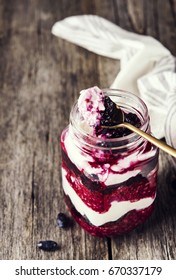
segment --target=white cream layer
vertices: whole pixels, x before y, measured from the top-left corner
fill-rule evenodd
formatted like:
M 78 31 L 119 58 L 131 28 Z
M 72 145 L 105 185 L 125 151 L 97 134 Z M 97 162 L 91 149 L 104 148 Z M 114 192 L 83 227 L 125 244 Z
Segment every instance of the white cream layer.
M 143 209 L 148 207 L 153 203 L 154 199 L 155 198 L 144 198 L 134 202 L 126 201 L 117 202 L 119 201 L 112 201 L 111 206 L 107 212 L 103 213 L 99 213 L 93 210 L 84 203 L 70 185 L 66 177 L 67 173 L 62 167 L 62 178 L 64 191 L 66 195 L 68 195 L 72 203 L 76 209 L 82 216 L 86 216 L 91 223 L 95 226 L 100 226 L 108 222 L 112 222 L 117 220 L 127 213 L 132 210 L 138 210 Z M 72 178 L 73 183 L 74 182 L 74 178 Z
M 124 159 L 120 160 L 119 161 L 117 165 L 103 164 L 102 165 L 97 167 L 98 168 L 93 167 L 88 163 L 90 162 L 94 162 L 94 160 L 91 156 L 86 154 L 82 154 L 81 150 L 76 147 L 76 145 L 74 145 L 73 140 L 70 136 L 69 130 L 68 130 L 65 135 L 64 143 L 69 159 L 76 165 L 79 170 L 83 170 L 83 171 L 86 175 L 87 176 L 91 174 L 94 174 L 98 176 L 100 182 L 104 182 L 105 185 L 110 185 L 118 183 L 121 183 L 128 180 L 129 178 L 134 177 L 138 174 L 139 174 L 141 170 L 140 169 L 130 170 L 132 171 L 127 171 L 121 174 L 113 173 L 115 172 L 119 172 L 125 168 L 129 167 L 131 162 L 134 162 L 136 158 L 137 157 L 135 153 L 134 154 L 129 156 Z

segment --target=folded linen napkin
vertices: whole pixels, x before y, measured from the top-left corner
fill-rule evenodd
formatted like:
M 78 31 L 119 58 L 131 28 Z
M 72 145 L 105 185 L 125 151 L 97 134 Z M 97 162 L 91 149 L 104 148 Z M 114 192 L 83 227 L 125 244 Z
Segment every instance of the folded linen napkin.
M 130 91 L 140 96 L 148 106 L 151 122 L 151 128 L 152 132 L 156 137 L 161 138 L 165 136 L 166 140 L 176 148 L 176 75 L 175 71 L 176 67 L 176 61 L 174 56 L 157 40 L 149 36 L 139 35 L 125 30 L 103 18 L 95 15 L 80 15 L 78 16 L 71 16 L 55 23 L 52 28 L 52 32 L 53 34 L 85 48 L 97 54 L 111 58 L 120 60 L 121 66 L 121 70 L 117 75 L 112 85 L 106 85 L 112 88 L 117 88 Z

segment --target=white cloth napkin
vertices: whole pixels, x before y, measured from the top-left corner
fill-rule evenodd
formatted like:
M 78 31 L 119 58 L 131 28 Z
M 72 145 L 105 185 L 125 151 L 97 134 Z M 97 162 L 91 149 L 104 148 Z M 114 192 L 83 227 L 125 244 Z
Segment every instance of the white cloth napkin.
M 81 15 L 77 16 L 71 16 L 55 23 L 52 28 L 52 32 L 53 34 L 85 48 L 97 54 L 111 58 L 120 60 L 121 66 L 121 70 L 117 75 L 112 85 L 107 85 L 107 87 L 123 89 L 130 91 L 140 96 L 148 106 L 150 116 L 152 133 L 157 137 L 161 138 L 165 136 L 167 141 L 171 144 L 176 147 L 176 75 L 175 71 L 176 67 L 176 62 L 175 57 L 171 55 L 170 51 L 163 46 L 159 41 L 149 36 L 139 35 L 125 30 L 103 18 L 95 15 Z

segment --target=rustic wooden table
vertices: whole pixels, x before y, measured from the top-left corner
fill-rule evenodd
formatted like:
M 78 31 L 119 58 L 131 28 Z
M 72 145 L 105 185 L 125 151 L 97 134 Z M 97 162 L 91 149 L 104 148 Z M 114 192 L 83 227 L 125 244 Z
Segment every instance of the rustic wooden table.
M 114 79 L 119 68 L 119 62 L 96 55 L 84 49 L 53 36 L 50 31 L 54 22 L 68 16 L 80 14 L 95 14 L 102 16 L 128 30 L 143 34 L 148 34 L 158 39 L 176 56 L 175 40 L 176 42 L 175 26 L 176 0 L 150 0 L 146 1 L 138 0 L 35 0 L 0 0 L 0 259 L 176 259 L 176 187 L 175 174 L 170 157 L 161 152 L 159 160 L 158 189 L 155 212 L 147 222 L 131 233 L 112 239 L 101 239 L 88 235 L 76 224 L 69 230 L 60 229 L 56 225 L 56 218 L 59 211 L 68 213 L 63 198 L 60 169 L 61 163 L 59 141 L 61 131 L 67 125 L 71 106 L 76 99 L 81 89 L 95 85 L 106 87 L 110 85 Z M 60 250 L 53 252 L 44 252 L 36 248 L 37 241 L 51 239 L 57 241 L 60 246 Z

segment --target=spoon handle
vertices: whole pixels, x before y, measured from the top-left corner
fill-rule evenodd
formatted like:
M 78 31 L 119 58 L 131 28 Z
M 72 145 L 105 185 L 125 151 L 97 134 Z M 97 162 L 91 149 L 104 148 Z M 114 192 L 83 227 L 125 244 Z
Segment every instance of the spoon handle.
M 153 144 L 162 150 L 166 152 L 171 155 L 171 156 L 176 157 L 176 149 L 173 148 L 165 143 L 154 137 L 148 134 L 132 125 L 128 123 L 124 123 L 126 122 L 119 124 L 115 127 L 125 127 L 136 133 L 146 139 Z

